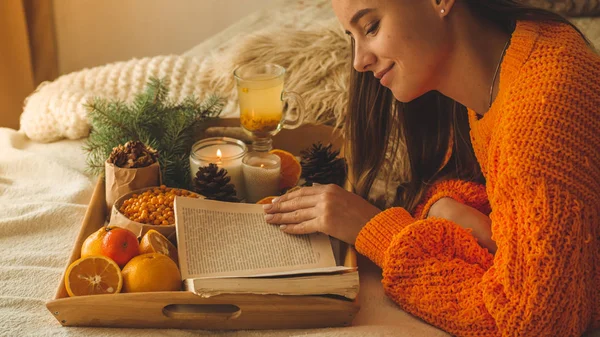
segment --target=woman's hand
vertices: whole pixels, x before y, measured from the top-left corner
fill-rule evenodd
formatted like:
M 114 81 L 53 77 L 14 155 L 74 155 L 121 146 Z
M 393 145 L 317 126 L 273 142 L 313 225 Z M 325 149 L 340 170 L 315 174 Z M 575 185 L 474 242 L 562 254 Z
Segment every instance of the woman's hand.
M 451 198 L 447 197 L 439 200 L 432 205 L 428 214 L 428 218 L 433 217 L 443 218 L 451 221 L 459 225 L 464 228 L 472 229 L 472 234 L 478 241 L 481 246 L 488 249 L 490 253 L 495 254 L 497 247 L 491 236 L 491 222 L 490 218 L 476 209 L 467 205 L 461 203 Z
M 279 225 L 284 232 L 292 234 L 305 234 L 317 232 L 321 232 L 353 245 L 360 231 L 380 210 L 356 194 L 347 191 L 336 185 L 317 185 L 310 187 L 305 187 L 275 199 L 272 204 L 264 205 L 265 213 L 265 219 L 269 224 Z

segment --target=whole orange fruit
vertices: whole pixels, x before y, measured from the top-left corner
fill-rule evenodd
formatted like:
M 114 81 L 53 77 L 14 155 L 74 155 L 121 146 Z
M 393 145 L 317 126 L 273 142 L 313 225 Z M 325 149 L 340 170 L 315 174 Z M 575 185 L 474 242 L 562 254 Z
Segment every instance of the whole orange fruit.
M 122 290 L 123 278 L 119 266 L 109 258 L 102 256 L 89 256 L 74 261 L 67 269 L 64 281 L 67 292 L 71 297 L 75 296 L 105 294 L 113 294 L 118 293 Z
M 139 251 L 140 254 L 155 253 L 160 253 L 168 256 L 178 265 L 178 252 L 176 247 L 163 235 L 159 232 L 153 229 L 151 229 L 143 236 L 140 242 Z
M 95 232 L 89 235 L 83 243 L 81 249 L 81 255 L 80 253 L 81 258 L 98 255 L 102 255 L 101 249 L 103 240 L 106 235 L 112 228 L 104 226 Z
M 136 256 L 128 262 L 122 271 L 123 279 L 123 292 L 144 292 L 167 291 L 176 291 L 181 290 L 181 277 L 179 269 L 173 260 L 166 255 L 158 253 L 150 253 Z
M 302 168 L 300 163 L 292 153 L 282 150 L 278 149 L 274 149 L 269 152 L 280 157 L 281 163 L 281 174 L 279 187 L 281 190 L 293 187 L 297 185 L 301 176 Z
M 126 229 L 116 227 L 109 230 L 109 232 L 104 236 L 101 248 L 102 255 L 110 258 L 116 262 L 121 267 L 125 266 L 128 261 L 139 254 L 139 245 L 136 234 Z

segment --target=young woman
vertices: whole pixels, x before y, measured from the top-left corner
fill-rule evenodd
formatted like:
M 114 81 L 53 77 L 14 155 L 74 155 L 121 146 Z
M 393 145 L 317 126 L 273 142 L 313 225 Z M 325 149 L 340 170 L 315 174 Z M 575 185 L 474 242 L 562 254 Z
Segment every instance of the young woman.
M 319 231 L 355 245 L 356 249 L 382 268 L 385 292 L 403 309 L 457 336 L 577 336 L 600 325 L 600 60 L 576 28 L 559 16 L 519 5 L 511 0 L 333 0 L 334 10 L 351 39 L 354 53 L 348 120 L 350 171 L 356 194 L 329 185 L 308 187 L 283 196 L 265 208 L 267 221 L 294 235 Z M 365 201 L 391 142 L 401 153 L 398 159 L 408 161 L 407 181 L 398 188 L 398 206 L 382 211 Z M 399 142 L 389 138 L 398 133 Z

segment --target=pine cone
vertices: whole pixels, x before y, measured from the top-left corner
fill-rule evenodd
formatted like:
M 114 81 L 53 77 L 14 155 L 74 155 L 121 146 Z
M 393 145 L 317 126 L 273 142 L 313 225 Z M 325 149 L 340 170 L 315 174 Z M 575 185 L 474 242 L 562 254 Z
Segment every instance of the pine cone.
M 123 168 L 139 168 L 148 166 L 156 162 L 158 155 L 156 150 L 146 145 L 139 141 L 129 141 L 124 145 L 120 145 L 114 148 L 113 149 L 108 159 L 108 162 L 113 164 L 118 167 Z
M 302 177 L 306 180 L 304 186 L 310 186 L 314 183 L 323 184 L 335 184 L 343 187 L 346 178 L 347 166 L 344 158 L 338 158 L 339 151 L 332 150 L 332 144 L 325 146 L 319 142 L 308 149 L 301 152 Z
M 194 179 L 194 187 L 195 191 L 210 200 L 215 200 L 233 202 L 239 202 L 236 196 L 235 186 L 230 183 L 230 178 L 227 174 L 227 171 L 222 168 L 220 170 L 216 164 L 210 163 L 208 166 L 200 168 Z

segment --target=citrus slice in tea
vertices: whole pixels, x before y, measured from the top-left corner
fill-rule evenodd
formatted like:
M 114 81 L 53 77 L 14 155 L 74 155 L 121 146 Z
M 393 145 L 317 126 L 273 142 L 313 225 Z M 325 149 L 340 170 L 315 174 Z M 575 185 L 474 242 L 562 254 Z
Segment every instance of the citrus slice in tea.
M 281 190 L 293 187 L 297 185 L 299 181 L 301 175 L 302 169 L 301 165 L 294 155 L 289 152 L 280 149 L 276 149 L 269 152 L 280 157 L 281 161 L 281 173 L 279 189 Z
M 155 230 L 151 229 L 143 236 L 140 242 L 139 251 L 140 254 L 159 253 L 168 256 L 178 265 L 178 252 L 176 247 L 163 235 L 159 232 Z
M 119 266 L 114 261 L 107 257 L 101 256 L 88 256 L 74 261 L 67 269 L 65 276 L 65 287 L 69 296 L 97 295 L 102 294 L 114 294 L 120 292 L 123 284 L 123 280 Z

